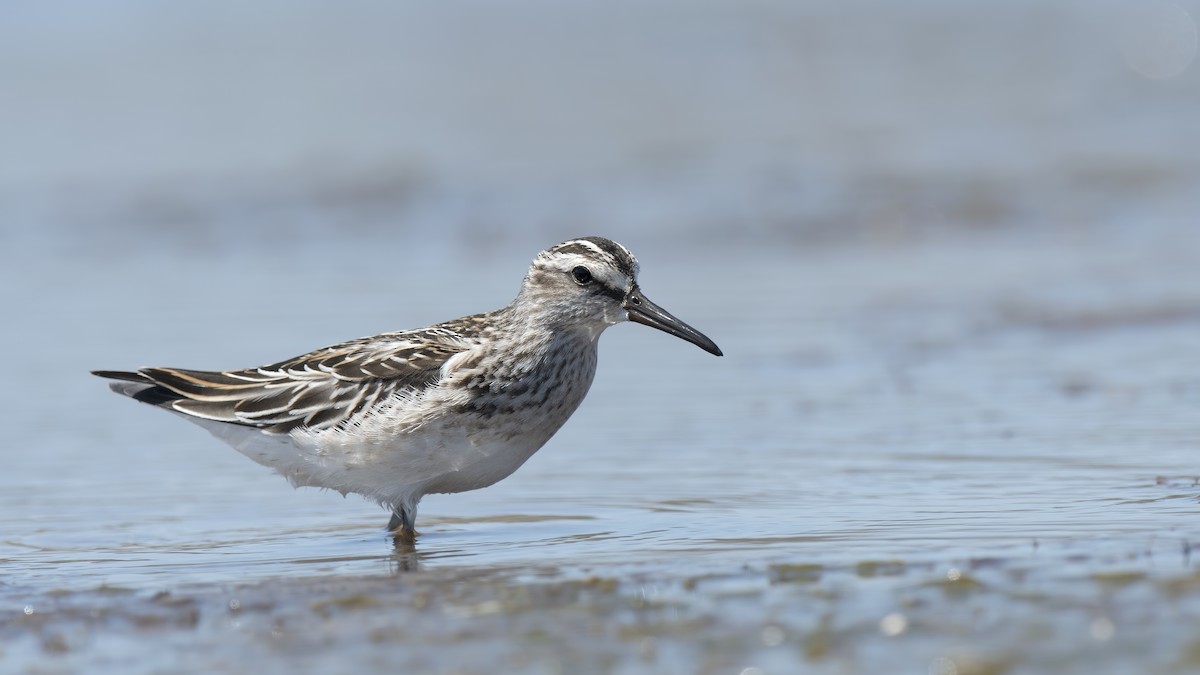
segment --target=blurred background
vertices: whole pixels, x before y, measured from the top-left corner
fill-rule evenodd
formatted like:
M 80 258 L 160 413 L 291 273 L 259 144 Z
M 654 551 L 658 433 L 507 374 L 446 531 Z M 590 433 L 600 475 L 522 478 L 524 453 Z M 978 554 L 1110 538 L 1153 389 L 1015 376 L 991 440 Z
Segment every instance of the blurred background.
M 1191 573 L 1200 421 L 1200 74 L 1196 0 L 811 1 L 409 2 L 18 2 L 4 2 L 0 30 L 0 344 L 8 358 L 0 404 L 11 420 L 0 454 L 0 565 L 15 588 L 169 583 L 378 569 L 384 513 L 371 504 L 290 486 L 179 420 L 114 397 L 87 370 L 155 365 L 220 369 L 267 363 L 352 337 L 431 323 L 507 304 L 535 252 L 570 237 L 595 233 L 623 242 L 639 256 L 648 296 L 711 336 L 728 355 L 720 361 L 643 327 L 619 326 L 604 336 L 597 384 L 574 420 L 519 473 L 491 489 L 423 503 L 422 564 L 659 564 L 661 574 L 794 559 L 832 566 L 898 558 L 934 564 L 1040 551 L 1044 572 L 1082 551 L 1083 576 L 1154 549 L 1172 573 Z M 1176 636 L 1186 656 L 1200 598 L 1180 621 L 1110 612 L 1079 618 L 1083 631 L 1128 656 L 1144 668 L 1149 642 L 1118 645 L 1126 625 Z M 872 597 L 858 607 L 872 628 L 891 606 Z M 1028 644 L 1016 628 L 993 644 Z
M 647 247 L 743 248 L 874 242 L 1001 228 L 1076 233 L 1105 225 L 1138 229 L 1195 213 L 1199 98 L 1195 7 L 1189 2 L 913 2 L 641 2 L 383 3 L 363 2 L 159 3 L 125 0 L 111 4 L 9 2 L 0 31 L 4 163 L 0 164 L 4 248 L 64 256 L 120 252 L 124 258 L 173 250 L 217 258 L 248 249 L 291 251 L 350 238 L 378 253 L 386 245 L 402 268 L 406 253 L 428 246 L 464 253 L 528 253 L 577 232 L 600 232 Z

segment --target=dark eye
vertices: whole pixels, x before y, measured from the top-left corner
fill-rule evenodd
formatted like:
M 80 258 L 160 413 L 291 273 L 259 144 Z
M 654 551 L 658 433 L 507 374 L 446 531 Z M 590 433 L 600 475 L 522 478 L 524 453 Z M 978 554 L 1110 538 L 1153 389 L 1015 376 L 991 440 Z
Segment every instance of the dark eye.
M 588 285 L 593 279 L 591 272 L 586 267 L 578 266 L 572 270 L 572 276 L 577 283 L 581 285 Z

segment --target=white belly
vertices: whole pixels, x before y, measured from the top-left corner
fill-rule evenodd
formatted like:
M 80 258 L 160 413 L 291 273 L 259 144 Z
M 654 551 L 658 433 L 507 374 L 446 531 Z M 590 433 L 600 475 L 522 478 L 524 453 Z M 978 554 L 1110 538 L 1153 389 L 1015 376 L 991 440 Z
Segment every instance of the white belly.
M 595 352 L 583 354 L 584 362 L 556 370 L 569 378 L 544 377 L 521 398 L 505 397 L 502 392 L 469 399 L 453 387 L 434 387 L 419 396 L 399 397 L 351 424 L 316 431 L 300 428 L 286 434 L 267 434 L 255 428 L 188 417 L 251 459 L 277 471 L 296 486 L 310 486 L 360 494 L 385 505 L 414 504 L 425 494 L 459 492 L 486 487 L 510 475 L 549 440 L 580 404 L 590 385 L 595 366 Z

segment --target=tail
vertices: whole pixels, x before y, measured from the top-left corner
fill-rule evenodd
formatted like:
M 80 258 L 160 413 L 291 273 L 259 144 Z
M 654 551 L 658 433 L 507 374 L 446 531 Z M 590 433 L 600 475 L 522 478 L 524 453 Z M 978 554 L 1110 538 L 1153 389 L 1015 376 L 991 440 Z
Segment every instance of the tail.
M 170 409 L 173 401 L 179 400 L 182 396 L 156 383 L 148 377 L 139 372 L 123 371 L 95 370 L 91 374 L 115 381 L 110 384 L 110 389 L 115 392 L 141 402 Z
M 324 486 L 310 478 L 315 462 L 299 453 L 286 434 L 274 434 L 237 418 L 215 419 L 210 415 L 198 415 L 186 406 L 198 402 L 156 380 L 155 376 L 159 374 L 178 387 L 182 384 L 175 372 L 220 377 L 223 373 L 206 373 L 199 371 L 175 371 L 167 369 L 147 368 L 136 372 L 100 370 L 91 372 L 95 375 L 110 380 L 110 387 L 114 392 L 177 414 L 204 428 L 254 461 L 276 470 L 297 486 L 308 484 Z M 228 407 L 232 410 L 233 402 Z

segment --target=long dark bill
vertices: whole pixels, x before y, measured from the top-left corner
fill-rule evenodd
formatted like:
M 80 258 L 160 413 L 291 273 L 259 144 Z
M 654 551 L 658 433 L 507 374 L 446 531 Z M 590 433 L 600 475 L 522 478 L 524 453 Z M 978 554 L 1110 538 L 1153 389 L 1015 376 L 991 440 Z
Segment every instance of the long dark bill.
M 722 351 L 712 340 L 694 328 L 680 320 L 664 309 L 649 300 L 636 286 L 625 298 L 623 306 L 627 311 L 628 320 L 649 326 L 685 340 L 716 356 L 723 356 Z

